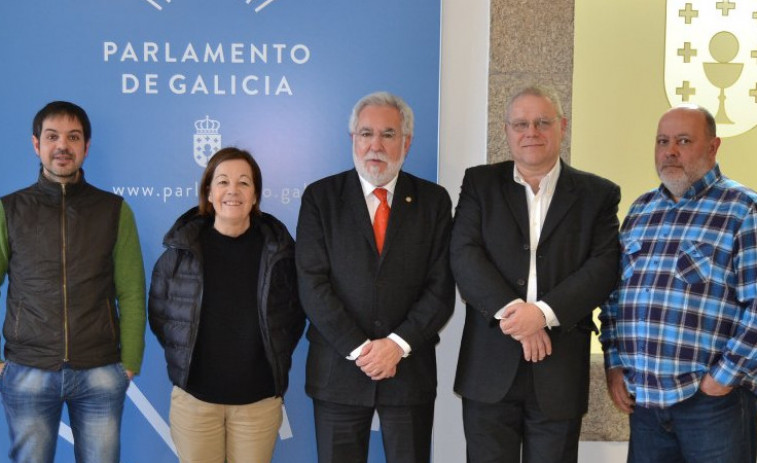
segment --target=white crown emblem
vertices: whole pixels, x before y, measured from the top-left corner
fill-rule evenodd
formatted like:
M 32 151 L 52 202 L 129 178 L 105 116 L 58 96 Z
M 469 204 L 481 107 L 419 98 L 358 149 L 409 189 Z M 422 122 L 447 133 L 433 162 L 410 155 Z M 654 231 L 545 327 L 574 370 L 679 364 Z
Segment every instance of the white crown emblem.
M 757 125 L 757 42 L 757 7 L 754 2 L 736 1 L 668 0 L 665 39 L 665 89 L 671 106 L 689 102 L 704 106 L 716 117 L 718 136 L 729 137 L 744 133 Z
M 216 120 L 211 120 L 208 115 L 207 118 L 195 121 L 195 128 L 197 134 L 217 134 L 220 127 L 220 122 Z
M 201 167 L 206 167 L 209 159 L 214 153 L 221 149 L 222 145 L 222 138 L 219 131 L 221 123 L 219 121 L 211 119 L 207 116 L 203 119 L 198 120 L 194 122 L 195 130 L 193 139 L 194 153 L 194 158 L 197 164 Z

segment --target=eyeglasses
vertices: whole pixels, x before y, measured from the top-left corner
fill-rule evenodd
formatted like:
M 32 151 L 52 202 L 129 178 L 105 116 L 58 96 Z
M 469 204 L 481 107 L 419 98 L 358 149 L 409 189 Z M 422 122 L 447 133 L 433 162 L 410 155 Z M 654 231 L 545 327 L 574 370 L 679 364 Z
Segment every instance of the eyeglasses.
M 551 129 L 555 122 L 561 118 L 557 116 L 553 118 L 540 118 L 532 121 L 524 120 L 515 120 L 506 122 L 506 125 L 510 126 L 515 132 L 520 133 L 526 132 L 532 123 L 537 131 L 542 132 L 546 132 Z
M 358 143 L 365 144 L 372 143 L 373 139 L 377 137 L 383 142 L 390 143 L 401 137 L 394 129 L 390 129 L 379 132 L 375 132 L 372 130 L 364 129 L 354 133 L 354 135 Z

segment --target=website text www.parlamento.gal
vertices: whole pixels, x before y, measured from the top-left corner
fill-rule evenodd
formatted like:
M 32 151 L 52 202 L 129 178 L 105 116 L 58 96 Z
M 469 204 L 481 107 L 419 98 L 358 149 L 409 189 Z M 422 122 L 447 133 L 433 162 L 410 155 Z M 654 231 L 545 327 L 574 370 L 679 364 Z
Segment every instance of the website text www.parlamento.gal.
M 159 200 L 165 203 L 175 200 L 189 198 L 197 198 L 199 193 L 199 183 L 195 182 L 194 184 L 182 186 L 176 185 L 173 186 L 169 185 L 158 186 L 150 185 L 132 185 L 112 186 L 111 191 L 115 194 L 127 198 L 142 198 Z M 261 195 L 262 200 L 276 201 L 286 205 L 299 200 L 306 186 L 304 184 L 300 186 L 284 186 L 269 188 L 263 188 Z

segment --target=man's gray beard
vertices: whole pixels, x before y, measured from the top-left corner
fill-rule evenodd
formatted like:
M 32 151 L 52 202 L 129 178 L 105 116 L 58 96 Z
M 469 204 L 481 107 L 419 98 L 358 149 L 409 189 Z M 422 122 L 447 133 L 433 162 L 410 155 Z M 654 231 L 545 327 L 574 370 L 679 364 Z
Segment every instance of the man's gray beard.
M 353 149 L 353 160 L 356 170 L 362 178 L 374 185 L 379 187 L 387 184 L 396 176 L 397 176 L 404 162 L 406 156 L 406 152 L 401 159 L 397 164 L 387 162 L 387 168 L 383 173 L 375 172 L 371 172 L 358 157 L 357 153 Z
M 675 198 L 680 198 L 688 191 L 691 186 L 705 176 L 712 166 L 702 163 L 698 163 L 698 164 L 691 166 L 688 172 L 684 170 L 678 175 L 667 175 L 663 169 L 658 170 L 658 176 L 663 184 Z
M 689 180 L 687 176 L 682 176 L 681 178 L 669 179 L 671 178 L 666 179 L 663 175 L 660 175 L 660 179 L 663 184 L 674 197 L 679 198 L 683 196 L 693 184 L 693 182 Z

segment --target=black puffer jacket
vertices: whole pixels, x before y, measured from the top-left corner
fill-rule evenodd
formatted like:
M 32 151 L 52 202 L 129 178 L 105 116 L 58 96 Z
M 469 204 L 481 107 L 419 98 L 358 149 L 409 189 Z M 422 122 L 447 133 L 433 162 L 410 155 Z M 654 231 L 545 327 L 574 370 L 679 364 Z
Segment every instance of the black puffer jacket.
M 203 262 L 199 238 L 201 229 L 212 220 L 198 215 L 198 208 L 193 208 L 180 217 L 164 238 L 165 251 L 156 263 L 153 271 L 148 304 L 149 324 L 165 351 L 169 377 L 173 384 L 181 388 L 186 387 L 194 348 L 198 332 L 203 290 Z M 287 388 L 292 354 L 304 329 L 305 317 L 299 302 L 294 257 L 294 242 L 284 225 L 271 215 L 264 213 L 251 219 L 259 223 L 264 240 L 258 282 L 250 283 L 258 285 L 258 304 L 261 332 L 266 354 L 273 371 L 276 396 L 282 396 Z

